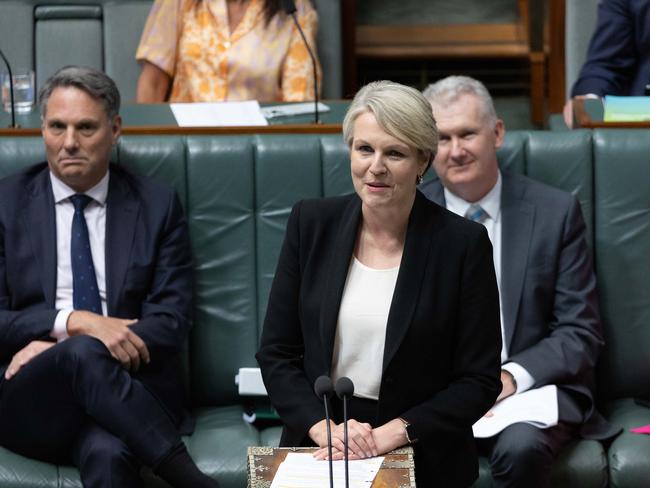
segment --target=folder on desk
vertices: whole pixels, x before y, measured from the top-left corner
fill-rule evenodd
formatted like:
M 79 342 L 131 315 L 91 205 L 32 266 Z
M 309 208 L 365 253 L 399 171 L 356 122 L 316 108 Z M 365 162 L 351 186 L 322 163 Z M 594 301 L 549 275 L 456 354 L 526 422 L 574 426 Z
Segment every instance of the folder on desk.
M 650 121 L 650 97 L 642 96 L 631 96 L 627 97 L 621 96 L 611 96 L 607 95 L 604 100 L 604 122 L 633 122 Z

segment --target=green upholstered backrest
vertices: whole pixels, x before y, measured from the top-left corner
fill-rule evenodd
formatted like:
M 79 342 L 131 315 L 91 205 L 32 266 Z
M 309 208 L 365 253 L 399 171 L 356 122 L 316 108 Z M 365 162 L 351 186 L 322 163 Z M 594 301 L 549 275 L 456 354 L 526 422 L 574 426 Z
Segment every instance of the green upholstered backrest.
M 606 334 L 606 347 L 602 357 L 599 372 L 600 392 L 610 399 L 627 396 L 650 396 L 650 130 L 596 130 L 593 135 L 595 172 L 595 234 L 596 264 L 601 302 L 601 308 Z

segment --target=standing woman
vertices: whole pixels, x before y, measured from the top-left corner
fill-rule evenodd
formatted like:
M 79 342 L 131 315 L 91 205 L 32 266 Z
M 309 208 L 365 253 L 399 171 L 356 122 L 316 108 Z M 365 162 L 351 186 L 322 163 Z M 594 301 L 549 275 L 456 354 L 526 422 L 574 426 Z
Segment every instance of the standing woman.
M 313 68 L 310 58 L 292 18 L 282 10 L 280 0 L 155 0 L 146 23 L 136 56 L 143 66 L 137 89 L 137 102 L 142 103 L 258 100 L 262 102 L 314 100 Z M 309 0 L 296 0 L 297 17 L 312 50 L 316 53 L 317 14 Z
M 471 427 L 493 404 L 500 389 L 500 352 L 501 346 L 498 297 L 490 243 L 484 227 L 468 221 L 427 200 L 416 188 L 435 155 L 438 136 L 430 105 L 418 90 L 384 80 L 363 87 L 353 100 L 342 127 L 351 155 L 351 173 L 355 191 L 352 195 L 297 202 L 291 213 L 269 300 L 258 359 L 271 400 L 284 423 L 281 446 L 327 445 L 323 406 L 312 390 L 317 376 L 350 377 L 356 386 L 349 410 L 350 455 L 354 458 L 380 455 L 407 444 L 414 444 L 417 486 L 469 486 L 478 475 L 478 464 Z M 334 399 L 332 428 L 335 459 L 343 456 L 341 405 Z M 315 456 L 325 458 L 326 449 L 320 449 Z

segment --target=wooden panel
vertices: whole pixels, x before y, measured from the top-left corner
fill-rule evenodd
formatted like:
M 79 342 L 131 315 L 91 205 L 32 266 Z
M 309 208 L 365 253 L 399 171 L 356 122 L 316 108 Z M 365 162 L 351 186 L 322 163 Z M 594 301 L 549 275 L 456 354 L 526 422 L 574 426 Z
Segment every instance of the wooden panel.
M 549 99 L 549 107 L 550 113 L 561 113 L 567 96 L 565 84 L 565 4 L 565 0 L 550 0 L 549 7 L 548 71 L 549 77 L 548 83 Z
M 459 24 L 439 26 L 358 26 L 356 30 L 356 57 L 379 58 L 432 57 L 516 57 L 526 58 L 528 54 L 528 43 L 525 29 L 519 24 Z

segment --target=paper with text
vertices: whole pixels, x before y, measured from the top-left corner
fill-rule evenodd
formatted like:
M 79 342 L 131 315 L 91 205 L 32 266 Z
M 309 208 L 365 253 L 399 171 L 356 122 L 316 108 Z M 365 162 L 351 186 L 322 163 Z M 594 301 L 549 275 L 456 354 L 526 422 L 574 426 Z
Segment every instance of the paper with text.
M 329 462 L 315 459 L 311 453 L 288 453 L 285 459 L 280 465 L 271 484 L 271 488 L 329 488 Z M 354 488 L 370 488 L 383 462 L 383 457 L 368 458 L 368 459 L 349 461 L 349 487 Z M 345 488 L 345 465 L 343 460 L 333 462 L 334 488 Z

